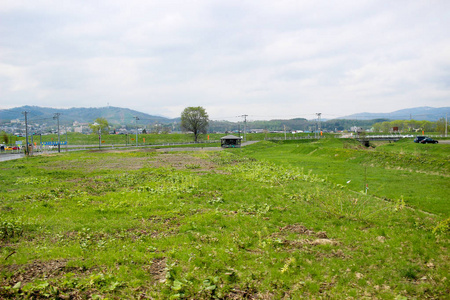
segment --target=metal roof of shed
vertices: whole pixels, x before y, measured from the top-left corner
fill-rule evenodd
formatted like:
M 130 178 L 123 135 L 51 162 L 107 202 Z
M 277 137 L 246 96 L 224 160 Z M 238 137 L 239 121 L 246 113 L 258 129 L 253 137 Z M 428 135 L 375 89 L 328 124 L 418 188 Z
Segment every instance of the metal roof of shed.
M 229 135 L 222 137 L 221 140 L 224 139 L 241 139 L 243 138 L 239 137 L 233 135 Z

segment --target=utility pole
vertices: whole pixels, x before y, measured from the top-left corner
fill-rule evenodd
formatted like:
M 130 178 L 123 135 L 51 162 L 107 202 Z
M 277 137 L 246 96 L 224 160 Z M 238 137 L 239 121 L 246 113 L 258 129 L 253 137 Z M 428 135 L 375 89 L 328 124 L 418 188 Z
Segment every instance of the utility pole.
M 135 117 L 136 132 L 136 147 L 138 147 L 138 131 L 137 122 L 139 119 L 139 117 L 135 116 L 134 119 Z
M 58 140 L 58 153 L 60 153 L 60 138 L 59 123 L 59 119 L 60 113 L 55 113 L 53 119 L 56 119 L 57 120 Z
M 93 123 L 94 126 L 98 126 L 97 131 L 98 131 L 99 147 L 99 151 L 101 147 L 101 125 L 96 122 Z
M 317 129 L 318 129 L 317 131 L 319 132 L 317 132 L 319 139 L 320 137 L 320 121 L 321 113 L 316 113 L 317 117 L 318 115 Z
M 29 155 L 28 142 L 28 133 L 27 116 L 28 112 L 26 111 L 23 112 L 25 119 L 25 128 L 26 140 L 25 151 L 26 155 Z
M 246 141 L 246 121 L 247 123 L 246 119 L 248 115 L 245 114 L 240 117 L 244 117 L 244 141 Z
M 445 128 L 445 137 L 447 137 L 448 129 L 448 113 L 446 113 L 446 117 Z

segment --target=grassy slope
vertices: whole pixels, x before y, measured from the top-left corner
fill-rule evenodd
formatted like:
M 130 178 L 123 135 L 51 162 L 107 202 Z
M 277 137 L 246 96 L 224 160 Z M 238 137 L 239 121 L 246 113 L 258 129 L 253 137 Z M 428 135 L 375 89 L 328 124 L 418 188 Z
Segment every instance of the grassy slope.
M 303 172 L 287 165 L 304 165 L 291 159 L 302 151 L 300 146 L 263 143 L 249 150 L 250 155 L 273 160 L 277 147 L 285 166 L 245 158 L 241 151 L 214 153 L 186 153 L 124 152 L 118 153 L 84 152 L 40 157 L 1 163 L 0 203 L 2 231 L 0 254 L 0 298 L 47 297 L 81 297 L 136 298 L 140 297 L 209 299 L 215 297 L 224 299 L 253 298 L 279 299 L 285 297 L 330 298 L 354 298 L 371 297 L 391 299 L 396 297 L 423 298 L 427 297 L 442 298 L 448 295 L 448 230 L 431 231 L 443 218 L 405 209 L 400 201 L 386 202 L 368 195 L 360 194 L 308 172 L 314 164 L 324 172 L 330 167 L 313 160 L 307 162 Z
M 261 144 L 251 146 L 245 149 L 244 153 L 259 159 L 264 159 L 287 166 L 293 166 L 309 170 L 333 183 L 344 185 L 353 191 L 364 191 L 366 182 L 369 188 L 368 193 L 376 196 L 392 200 L 403 199 L 410 206 L 448 217 L 450 213 L 449 197 L 450 193 L 449 177 L 450 173 L 450 145 L 443 144 L 437 145 L 427 145 L 415 144 L 408 140 L 383 145 L 374 149 L 366 149 L 360 146 L 355 140 L 329 139 L 320 141 L 288 142 L 273 143 L 265 142 L 265 146 L 261 147 Z

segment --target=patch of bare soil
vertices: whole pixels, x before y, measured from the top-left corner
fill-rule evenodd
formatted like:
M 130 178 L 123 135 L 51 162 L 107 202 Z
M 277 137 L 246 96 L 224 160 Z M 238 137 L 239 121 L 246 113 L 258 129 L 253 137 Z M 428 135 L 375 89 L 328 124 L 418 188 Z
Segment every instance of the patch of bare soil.
M 340 249 L 335 250 L 333 249 L 330 254 L 323 255 L 327 257 L 332 257 L 344 259 L 350 258 L 351 256 L 346 254 Z
M 135 241 L 145 236 L 149 236 L 152 238 L 162 238 L 175 235 L 179 233 L 178 229 L 174 228 L 167 228 L 166 230 L 162 231 L 153 230 L 137 229 L 128 229 L 126 232 L 126 237 L 134 241 Z M 124 236 L 119 236 L 119 238 L 124 238 Z
M 179 219 L 179 217 L 172 217 L 164 218 L 160 216 L 155 216 L 151 215 L 153 216 L 149 216 L 147 220 L 150 222 L 152 223 L 159 224 L 166 224 L 175 223 L 173 222 Z M 177 225 L 180 226 L 179 222 L 177 222 Z M 145 222 L 146 220 L 143 220 L 144 224 Z
M 280 228 L 280 231 L 286 231 L 301 234 L 310 236 L 314 236 L 320 239 L 328 239 L 327 233 L 323 231 L 317 232 L 317 233 L 310 229 L 309 229 L 302 225 L 298 224 L 293 224 L 291 225 L 287 225 L 283 227 Z
M 84 272 L 83 268 L 79 267 L 67 267 L 68 260 L 62 259 L 61 260 L 41 261 L 35 261 L 29 264 L 22 265 L 18 265 L 0 266 L 0 270 L 13 273 L 11 277 L 7 278 L 3 278 L 9 285 L 13 285 L 18 282 L 22 282 L 22 284 L 33 281 L 38 278 L 44 279 L 57 277 L 62 275 L 68 272 Z
M 228 293 L 224 298 L 227 299 L 262 299 L 264 300 L 269 299 L 273 299 L 273 296 L 269 294 L 261 294 L 253 287 L 247 287 L 243 289 L 239 288 L 235 288 Z
M 300 247 L 306 245 L 316 246 L 319 245 L 336 245 L 339 243 L 335 241 L 330 239 L 319 239 L 309 240 L 305 239 L 303 240 L 296 240 L 290 241 L 292 240 L 287 240 L 283 241 L 284 244 L 295 247 Z
M 156 168 L 165 167 L 172 167 L 176 169 L 189 169 L 195 172 L 207 172 L 216 169 L 217 165 L 210 161 L 184 153 L 173 153 L 169 154 L 165 153 L 154 157 L 153 161 L 149 162 L 149 164 Z
M 279 228 L 280 232 L 273 235 L 278 236 L 283 232 L 290 232 L 309 236 L 315 238 L 313 239 L 290 240 L 284 239 L 283 244 L 297 248 L 306 245 L 316 246 L 319 245 L 337 245 L 338 242 L 328 237 L 325 231 L 316 232 L 310 229 L 309 229 L 302 225 L 298 224 L 290 224 L 292 225 L 287 225 L 283 227 Z
M 65 161 L 57 162 L 53 162 L 52 164 L 41 166 L 42 168 L 50 170 L 59 169 L 57 170 L 68 169 L 82 169 L 88 172 L 96 170 L 114 169 L 131 170 L 136 170 L 146 166 L 158 167 L 171 167 L 177 169 L 188 169 L 194 172 L 209 172 L 217 168 L 217 165 L 206 159 L 194 156 L 186 153 L 163 152 L 157 155 L 148 157 L 121 156 L 119 159 L 116 155 L 111 157 L 106 156 L 99 160 L 95 159 L 77 160 L 70 162 Z M 148 148 L 150 149 L 142 149 L 131 151 L 125 151 L 107 150 L 102 152 L 106 153 L 110 152 L 115 154 L 119 153 L 140 152 L 156 152 L 156 149 Z
M 58 162 L 54 162 L 50 165 L 41 166 L 41 168 L 52 170 L 56 169 L 60 170 L 65 169 L 82 169 L 88 172 L 96 170 L 115 169 L 132 170 L 136 170 L 142 168 L 148 159 L 147 157 L 122 157 L 119 159 L 116 157 L 106 157 L 100 160 L 79 160 L 71 162 L 64 161 Z
M 158 151 L 154 148 L 141 148 L 143 149 L 133 150 L 117 150 L 113 149 L 107 150 L 101 150 L 101 153 L 122 153 L 139 152 L 143 152 L 145 153 L 154 152 Z M 99 150 L 93 150 L 89 152 L 99 152 Z
M 278 229 L 281 231 L 286 231 L 300 234 L 309 235 L 314 235 L 315 233 L 314 231 L 309 229 L 302 225 L 298 224 L 290 224 L 292 225 L 287 225 Z
M 155 281 L 154 282 L 155 284 L 159 283 L 164 282 L 166 278 L 167 268 L 167 260 L 164 256 L 163 258 L 154 258 L 152 261 L 151 265 L 142 267 L 150 273 L 152 277 Z

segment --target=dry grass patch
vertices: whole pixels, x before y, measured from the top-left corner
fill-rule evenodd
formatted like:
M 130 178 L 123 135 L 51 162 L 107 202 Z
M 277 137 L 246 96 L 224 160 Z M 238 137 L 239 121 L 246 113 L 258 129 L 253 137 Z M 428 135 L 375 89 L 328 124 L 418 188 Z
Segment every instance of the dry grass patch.
M 174 168 L 178 170 L 185 169 L 189 169 L 195 172 L 207 172 L 216 169 L 217 165 L 210 161 L 205 159 L 194 156 L 184 153 L 176 153 L 170 154 L 164 153 L 156 156 L 154 161 L 149 162 L 150 166 L 157 168 L 166 167 L 170 167 Z
M 85 160 L 63 161 L 55 161 L 50 165 L 41 166 L 41 168 L 48 170 L 70 170 L 81 169 L 87 172 L 91 172 L 101 170 L 115 169 L 128 170 L 137 170 L 142 168 L 149 159 L 150 158 L 144 157 L 130 157 L 124 156 L 120 158 L 114 157 L 105 157 L 101 160 Z
M 149 266 L 144 266 L 143 269 L 149 272 L 152 277 L 154 280 L 154 284 L 161 283 L 165 281 L 166 280 L 167 266 L 167 259 L 164 257 L 160 258 L 154 258 Z

